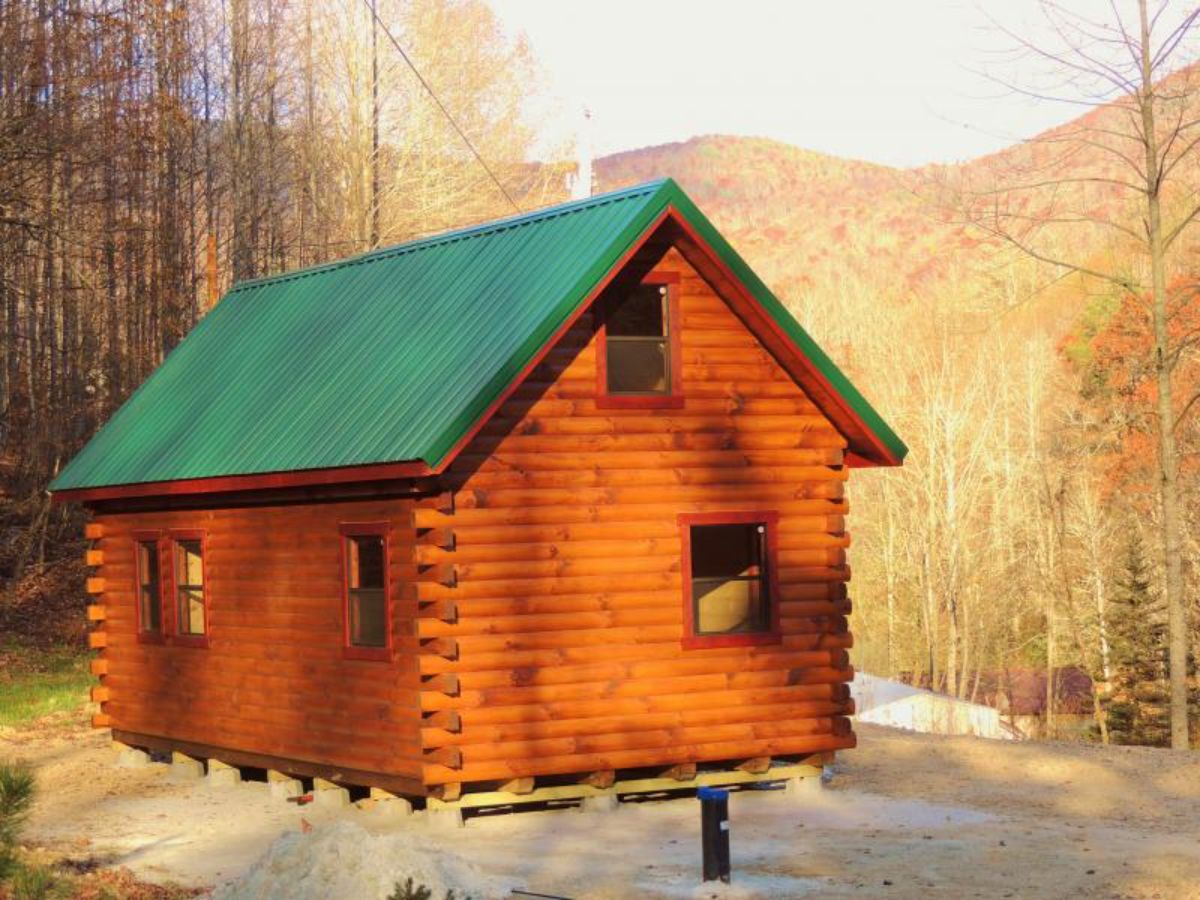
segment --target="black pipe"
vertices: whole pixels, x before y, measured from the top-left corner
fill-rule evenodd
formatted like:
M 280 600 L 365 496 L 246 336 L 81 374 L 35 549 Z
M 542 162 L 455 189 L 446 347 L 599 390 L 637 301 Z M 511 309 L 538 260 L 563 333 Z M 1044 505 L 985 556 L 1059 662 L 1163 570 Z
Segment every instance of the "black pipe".
M 701 801 L 702 823 L 702 843 L 703 881 L 720 880 L 728 884 L 731 879 L 730 841 L 728 811 L 728 791 L 716 788 L 700 787 L 697 792 L 697 798 Z

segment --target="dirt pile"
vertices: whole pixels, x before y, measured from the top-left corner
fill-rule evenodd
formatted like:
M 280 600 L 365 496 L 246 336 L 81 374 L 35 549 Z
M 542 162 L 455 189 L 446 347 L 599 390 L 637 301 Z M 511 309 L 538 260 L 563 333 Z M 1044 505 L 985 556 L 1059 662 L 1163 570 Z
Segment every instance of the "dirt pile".
M 307 834 L 289 833 L 276 840 L 263 858 L 242 877 L 218 890 L 213 896 L 215 900 L 324 900 L 334 897 L 352 897 L 364 900 L 383 900 L 410 877 L 414 887 L 424 886 L 439 900 L 452 890 L 458 898 L 481 900 L 509 895 L 509 885 L 480 871 L 477 867 L 445 847 L 445 842 L 410 832 L 374 835 L 351 821 L 340 821 Z

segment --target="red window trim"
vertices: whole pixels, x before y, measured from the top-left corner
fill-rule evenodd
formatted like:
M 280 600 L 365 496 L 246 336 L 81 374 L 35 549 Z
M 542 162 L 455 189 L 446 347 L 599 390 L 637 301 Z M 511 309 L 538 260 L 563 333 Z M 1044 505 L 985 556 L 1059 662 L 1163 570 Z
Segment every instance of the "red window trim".
M 682 359 L 680 325 L 679 274 L 674 272 L 650 273 L 642 279 L 641 284 L 666 286 L 668 291 L 667 300 L 667 325 L 670 357 L 669 364 L 671 383 L 669 395 L 613 395 L 608 392 L 607 367 L 607 316 L 612 297 L 603 297 L 594 307 L 599 320 L 596 332 L 597 409 L 645 409 L 682 408 L 684 404 L 682 385 Z
M 738 511 L 724 512 L 683 513 L 678 516 L 681 544 L 681 577 L 684 632 L 681 642 L 684 649 L 720 648 L 763 645 L 780 643 L 782 639 L 780 628 L 780 595 L 778 575 L 778 529 L 779 513 L 775 511 Z M 699 635 L 695 633 L 694 608 L 692 597 L 691 527 L 697 525 L 721 525 L 726 524 L 762 524 L 766 526 L 767 583 L 769 594 L 769 629 L 762 632 L 715 635 Z
M 342 593 L 342 617 L 343 631 L 342 654 L 344 659 L 388 662 L 392 661 L 394 621 L 390 571 L 390 536 L 391 524 L 387 522 L 367 522 L 363 523 L 339 523 Z M 350 643 L 350 611 L 348 538 L 373 535 L 383 537 L 383 564 L 385 608 L 385 647 L 356 647 Z
M 198 648 L 209 648 L 212 629 L 212 600 L 211 585 L 207 570 L 208 560 L 207 535 L 203 529 L 172 529 L 168 531 L 170 563 L 169 570 L 170 621 L 169 642 L 173 645 Z M 177 559 L 176 544 L 183 540 L 199 540 L 201 545 L 202 576 L 204 591 L 205 634 L 199 635 L 179 633 L 177 575 L 176 569 Z M 164 628 L 168 622 L 164 617 Z
M 168 621 L 164 601 L 164 588 L 167 577 L 162 557 L 163 551 L 163 532 L 159 530 L 133 530 L 131 534 L 134 557 L 134 592 L 137 639 L 139 643 L 154 644 L 164 644 L 168 632 Z M 149 631 L 144 626 L 141 601 L 142 577 L 140 544 L 153 542 L 159 566 L 158 600 L 159 608 L 159 632 Z

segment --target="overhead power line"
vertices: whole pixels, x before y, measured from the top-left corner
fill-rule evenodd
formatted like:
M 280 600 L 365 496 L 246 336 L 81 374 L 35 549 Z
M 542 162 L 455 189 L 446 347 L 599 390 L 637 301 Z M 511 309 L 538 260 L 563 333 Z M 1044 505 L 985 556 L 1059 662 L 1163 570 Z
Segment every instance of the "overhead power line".
M 444 116 L 468 148 L 500 192 L 517 213 L 522 213 L 521 209 L 486 162 L 427 81 L 399 42 L 379 16 L 371 0 L 362 0 L 376 25 L 380 28 Z

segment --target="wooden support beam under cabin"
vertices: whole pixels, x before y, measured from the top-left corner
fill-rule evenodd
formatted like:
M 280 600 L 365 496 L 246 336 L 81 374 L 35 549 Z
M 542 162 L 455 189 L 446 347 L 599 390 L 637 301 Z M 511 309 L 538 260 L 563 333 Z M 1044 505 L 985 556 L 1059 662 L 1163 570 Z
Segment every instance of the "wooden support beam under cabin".
M 522 777 L 509 780 L 500 785 L 498 789 L 500 792 L 520 795 L 529 794 L 534 790 L 535 784 L 535 777 Z
M 93 728 L 107 728 L 111 727 L 112 721 L 111 716 L 104 713 L 93 714 L 91 722 Z
M 665 770 L 660 777 L 664 779 L 668 779 L 676 781 L 690 781 L 696 779 L 697 769 L 697 765 L 693 762 L 678 763 Z
M 462 794 L 462 783 L 446 783 L 429 788 L 429 796 L 443 802 L 453 802 L 458 800 Z
M 423 796 L 429 792 L 424 782 L 412 777 L 312 762 L 220 747 L 173 738 L 168 738 L 114 729 L 113 738 L 129 746 L 167 752 L 180 752 L 197 759 L 219 758 L 227 764 L 288 773 L 290 777 L 304 777 L 323 778 L 334 783 L 379 787 L 400 795 Z
M 762 774 L 767 772 L 771 766 L 771 757 L 763 756 L 748 759 L 736 766 L 737 769 L 743 771 L 753 774 Z
M 499 790 L 477 790 L 471 789 L 458 795 L 454 802 L 455 806 L 465 809 L 472 809 L 574 800 L 628 794 L 651 794 L 680 789 L 681 784 L 673 779 L 655 777 L 624 779 L 599 786 L 589 784 L 585 779 L 572 784 L 561 784 L 535 788 L 528 793 L 516 795 Z M 694 780 L 695 786 L 713 787 L 788 781 L 801 778 L 818 778 L 821 773 L 820 767 L 811 763 L 793 763 L 774 768 L 767 774 L 753 774 L 734 769 L 699 772 Z M 432 788 L 430 795 L 436 797 L 436 788 Z M 453 783 L 461 788 L 462 783 Z
M 587 774 L 581 778 L 579 783 L 600 789 L 606 789 L 611 787 L 615 780 L 616 772 L 612 769 L 606 769 L 604 770 L 598 770 Z

